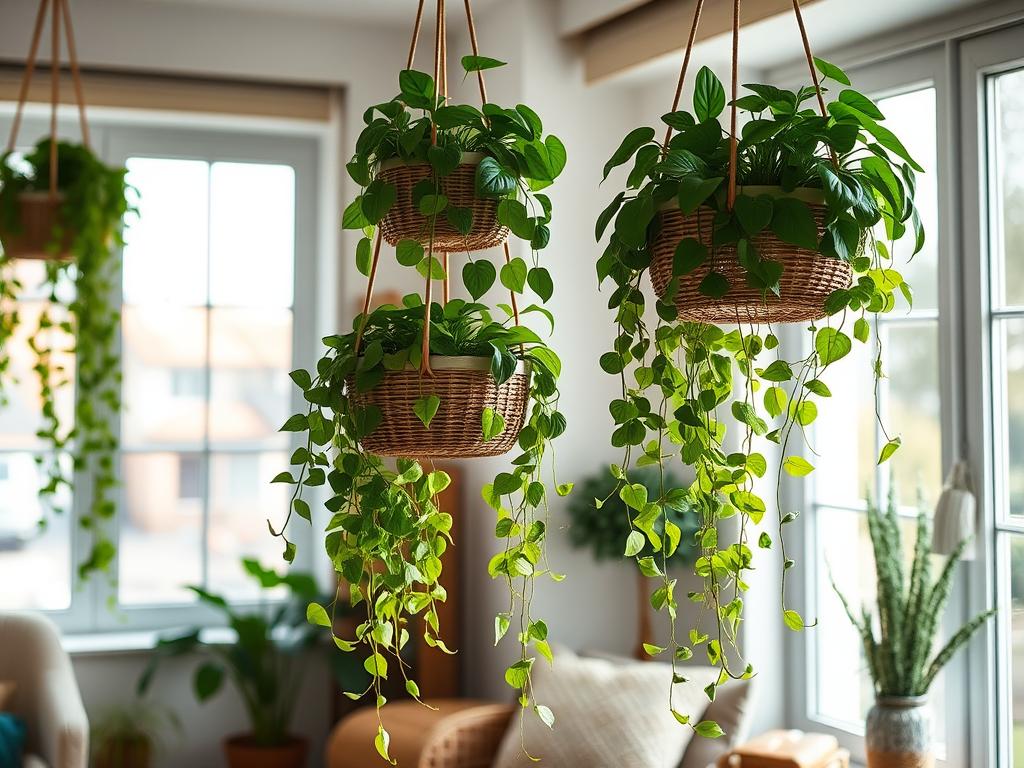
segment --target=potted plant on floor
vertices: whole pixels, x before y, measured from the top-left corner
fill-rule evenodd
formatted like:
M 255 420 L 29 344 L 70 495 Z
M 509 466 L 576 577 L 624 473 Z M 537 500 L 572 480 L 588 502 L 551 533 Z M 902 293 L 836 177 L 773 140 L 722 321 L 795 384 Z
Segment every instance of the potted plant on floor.
M 182 732 L 181 724 L 176 714 L 171 710 L 137 699 L 129 705 L 108 710 L 101 714 L 92 727 L 90 735 L 90 743 L 94 768 L 149 768 L 154 754 L 166 750 L 165 737 L 168 731 L 174 731 L 180 736 Z
M 687 504 L 668 508 L 666 519 L 655 523 L 655 533 L 661 537 L 661 547 L 656 551 L 644 535 L 633 530 L 630 511 L 618 494 L 618 483 L 605 470 L 584 480 L 576 488 L 568 508 L 570 520 L 569 538 L 576 548 L 589 548 L 597 561 L 620 560 L 623 556 L 653 559 L 657 552 L 673 548 L 665 532 L 664 522 L 670 522 L 680 530 L 679 543 L 666 564 L 669 569 L 693 565 L 697 556 L 696 534 L 699 528 L 698 513 Z M 639 594 L 636 659 L 650 659 L 648 651 L 654 644 L 650 615 L 648 578 L 639 570 L 636 575 Z M 661 496 L 661 476 L 651 468 L 641 468 L 632 474 L 632 480 L 646 487 L 649 499 Z M 667 488 L 682 488 L 682 481 L 672 473 L 666 473 L 664 481 Z
M 304 765 L 308 748 L 307 740 L 290 732 L 301 681 L 304 652 L 316 645 L 318 634 L 306 621 L 306 605 L 319 596 L 316 584 L 309 574 L 291 573 L 283 575 L 262 567 L 256 560 L 243 560 L 244 569 L 265 589 L 285 588 L 289 594 L 286 602 L 245 613 L 238 612 L 222 597 L 195 586 L 189 587 L 203 604 L 222 614 L 234 636 L 233 640 L 218 642 L 204 640 L 199 629 L 160 640 L 137 686 L 140 697 L 148 691 L 158 667 L 167 659 L 197 652 L 206 658 L 194 672 L 193 688 L 197 699 L 203 704 L 219 692 L 228 677 L 241 698 L 250 722 L 251 732 L 225 738 L 224 748 L 230 768 L 297 768 Z
M 625 186 L 599 218 L 595 232 L 599 240 L 609 231 L 609 244 L 597 263 L 598 279 L 614 283 L 609 302 L 618 326 L 612 349 L 601 357 L 600 366 L 622 384 L 609 409 L 616 426 L 610 442 L 624 451 L 623 463 L 611 467 L 622 500 L 632 509 L 632 529 L 660 547 L 656 524 L 685 500 L 698 513 L 700 555 L 694 568 L 704 587 L 688 598 L 708 611 L 711 627 L 694 626 L 686 637 L 673 638 L 668 652 L 682 660 L 702 646 L 710 663 L 722 667 L 719 683 L 754 672 L 733 655 L 747 587 L 745 577 L 759 549 L 782 548 L 782 615 L 794 632 L 806 626 L 799 613 L 786 605 L 786 575 L 794 563 L 785 547 L 784 528 L 798 517 L 777 498 L 774 530 L 753 530 L 766 522 L 770 501 L 757 489 L 770 464 L 758 441 L 773 443 L 782 457 L 774 471 L 777 489 L 783 473 L 802 478 L 815 469 L 795 448 L 829 396 L 826 369 L 872 338 L 872 316 L 893 310 L 899 297 L 912 301 L 912 290 L 895 266 L 893 244 L 907 236 L 916 254 L 925 239 L 914 203 L 916 161 L 883 123 L 883 115 L 874 102 L 853 89 L 843 70 L 817 58 L 812 66 L 812 84 L 795 91 L 754 83 L 727 103 L 724 86 L 707 67 L 696 75 L 692 112 L 674 107 L 663 119 L 667 126 L 663 142 L 652 127 L 632 130 L 608 162 L 604 171 L 632 162 Z M 697 480 L 686 489 L 663 485 L 654 497 L 632 478 L 631 464 L 665 467 L 676 460 L 692 468 Z M 679 534 L 669 526 L 672 540 L 653 561 L 635 556 L 641 570 L 660 579 L 658 604 L 673 617 L 678 607 L 661 558 L 671 555 Z M 788 342 L 778 323 L 807 322 L 806 332 Z M 643 288 L 648 272 L 656 294 L 653 318 Z M 899 437 L 891 437 L 880 453 L 881 464 L 899 448 Z M 872 364 L 876 376 L 884 375 L 879 342 Z M 736 520 L 735 537 L 719 526 L 727 517 Z M 718 119 L 729 106 L 731 131 L 724 131 Z M 727 438 L 729 417 L 740 430 Z M 827 86 L 840 88 L 834 99 Z M 689 713 L 675 713 L 688 724 Z M 743 112 L 750 118 L 738 129 Z
M 909 574 L 905 571 L 906 553 L 903 546 L 896 500 L 891 492 L 885 512 L 868 500 L 868 527 L 874 554 L 877 596 L 877 634 L 871 610 L 865 605 L 858 616 L 833 580 L 832 584 L 861 640 L 863 653 L 873 684 L 876 700 L 867 717 L 865 740 L 869 768 L 929 768 L 934 765 L 931 726 L 927 694 L 940 671 L 994 613 L 995 609 L 980 613 L 965 624 L 936 652 L 936 640 L 957 567 L 969 539 L 964 539 L 946 560 L 937 579 L 932 580 L 932 542 L 931 523 L 923 508 L 918 514 L 915 545 Z

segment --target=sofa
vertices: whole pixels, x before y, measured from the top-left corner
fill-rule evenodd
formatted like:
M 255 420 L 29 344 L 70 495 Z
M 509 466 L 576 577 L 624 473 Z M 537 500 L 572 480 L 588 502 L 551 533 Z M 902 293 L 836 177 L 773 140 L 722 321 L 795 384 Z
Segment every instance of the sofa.
M 23 768 L 88 768 L 88 721 L 69 657 L 62 647 L 58 630 L 51 621 L 39 615 L 23 612 L 0 612 L 0 681 L 15 683 L 12 703 L 6 708 L 24 721 L 27 734 L 27 751 Z

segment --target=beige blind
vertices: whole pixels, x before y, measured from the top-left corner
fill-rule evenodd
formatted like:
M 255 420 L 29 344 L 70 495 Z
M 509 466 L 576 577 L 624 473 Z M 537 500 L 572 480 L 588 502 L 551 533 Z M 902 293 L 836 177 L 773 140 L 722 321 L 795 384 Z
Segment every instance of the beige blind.
M 330 90 L 325 87 L 256 83 L 252 82 L 120 73 L 83 70 L 82 76 L 87 106 L 242 115 L 326 121 L 330 115 Z M 24 70 L 22 65 L 0 64 L 0 101 L 16 101 Z M 38 66 L 33 76 L 28 101 L 48 104 L 50 100 L 50 75 L 48 62 Z M 62 70 L 61 103 L 74 104 L 74 93 L 69 71 Z
M 654 0 L 649 3 L 587 31 L 584 35 L 583 51 L 586 78 L 588 82 L 596 82 L 636 67 L 661 56 L 682 50 L 688 36 L 696 4 L 695 0 Z M 722 0 L 706 0 L 703 9 L 696 39 L 697 43 L 728 32 L 732 29 L 732 3 Z M 792 0 L 746 0 L 742 6 L 741 22 L 744 26 L 784 13 L 792 13 Z M 801 0 L 801 8 L 817 0 Z

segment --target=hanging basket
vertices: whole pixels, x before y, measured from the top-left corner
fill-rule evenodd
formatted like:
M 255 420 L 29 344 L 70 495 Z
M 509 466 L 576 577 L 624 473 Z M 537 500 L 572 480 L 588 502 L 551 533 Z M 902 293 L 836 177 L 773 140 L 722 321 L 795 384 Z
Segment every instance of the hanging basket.
M 658 296 L 664 299 L 673 276 L 674 254 L 680 241 L 687 238 L 698 239 L 708 250 L 708 261 L 688 274 L 679 277 L 675 303 L 681 320 L 734 326 L 737 322 L 767 323 L 807 322 L 825 317 L 825 300 L 834 290 L 850 288 L 853 270 L 848 262 L 781 241 L 773 232 L 766 229 L 752 239 L 760 257 L 777 262 L 783 266 L 779 295 L 748 286 L 745 269 L 740 265 L 734 246 L 711 247 L 713 224 L 716 211 L 703 206 L 691 215 L 684 214 L 674 205 L 659 212 L 660 230 L 652 245 L 651 279 Z M 754 196 L 765 194 L 796 197 L 808 203 L 818 226 L 818 238 L 822 237 L 825 208 L 820 190 L 799 189 L 787 194 L 778 188 L 747 186 L 739 193 Z M 729 291 L 719 299 L 701 294 L 698 286 L 711 271 L 724 275 L 729 283 Z
M 75 233 L 62 227 L 61 208 L 64 203 L 64 196 L 60 194 L 53 196 L 45 192 L 19 194 L 16 226 L 9 229 L 0 226 L 0 242 L 7 257 L 23 259 L 69 261 L 73 258 L 70 252 Z
M 472 458 L 504 455 L 513 447 L 525 422 L 529 396 L 530 369 L 528 362 L 520 362 L 513 376 L 499 387 L 490 372 L 490 358 L 432 356 L 430 360 L 433 376 L 423 374 L 411 365 L 406 370 L 386 373 L 382 381 L 370 391 L 358 393 L 351 379 L 346 384 L 351 405 L 356 408 L 374 405 L 382 411 L 382 420 L 374 432 L 361 441 L 364 451 L 382 456 L 449 458 Z M 482 418 L 484 407 L 490 407 L 504 419 L 505 429 L 490 441 L 483 441 Z M 416 400 L 434 394 L 441 400 L 438 410 L 427 429 L 413 410 Z
M 480 153 L 464 153 L 460 165 L 450 174 L 440 179 L 441 193 L 447 198 L 449 207 L 472 209 L 472 227 L 467 234 L 461 233 L 451 224 L 443 211 L 437 215 L 433 235 L 434 252 L 462 252 L 483 250 L 501 245 L 509 235 L 508 228 L 499 223 L 497 218 L 498 198 L 479 196 L 476 191 L 476 170 L 484 155 Z M 434 178 L 432 167 L 427 163 L 409 163 L 399 160 L 383 162 L 376 178 L 396 186 L 397 193 L 395 203 L 379 224 L 385 240 L 392 246 L 405 239 L 416 240 L 426 247 L 431 242 L 431 220 L 420 212 L 413 198 L 413 188 L 422 181 Z

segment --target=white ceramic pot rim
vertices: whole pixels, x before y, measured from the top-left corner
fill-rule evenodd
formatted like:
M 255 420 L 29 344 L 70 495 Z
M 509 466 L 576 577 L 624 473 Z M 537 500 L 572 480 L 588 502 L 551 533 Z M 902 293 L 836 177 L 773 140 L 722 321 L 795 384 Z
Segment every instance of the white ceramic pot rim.
M 403 160 L 402 158 L 391 158 L 382 162 L 379 167 L 379 171 L 400 167 L 423 166 L 428 166 L 429 162 L 420 160 L 410 161 Z M 478 165 L 487 155 L 481 152 L 463 152 L 460 159 L 460 165 Z
M 737 186 L 737 195 L 756 197 L 767 195 L 774 198 L 788 198 L 800 200 L 807 203 L 821 205 L 825 203 L 825 198 L 823 190 L 816 188 L 799 187 L 789 192 L 783 190 L 780 186 L 766 185 L 747 185 L 745 186 Z M 675 197 L 661 205 L 660 210 L 678 210 L 678 202 Z
M 927 694 L 917 696 L 876 696 L 876 705 L 881 707 L 893 709 L 898 708 L 905 708 L 907 709 L 921 707 L 927 705 L 929 698 Z

